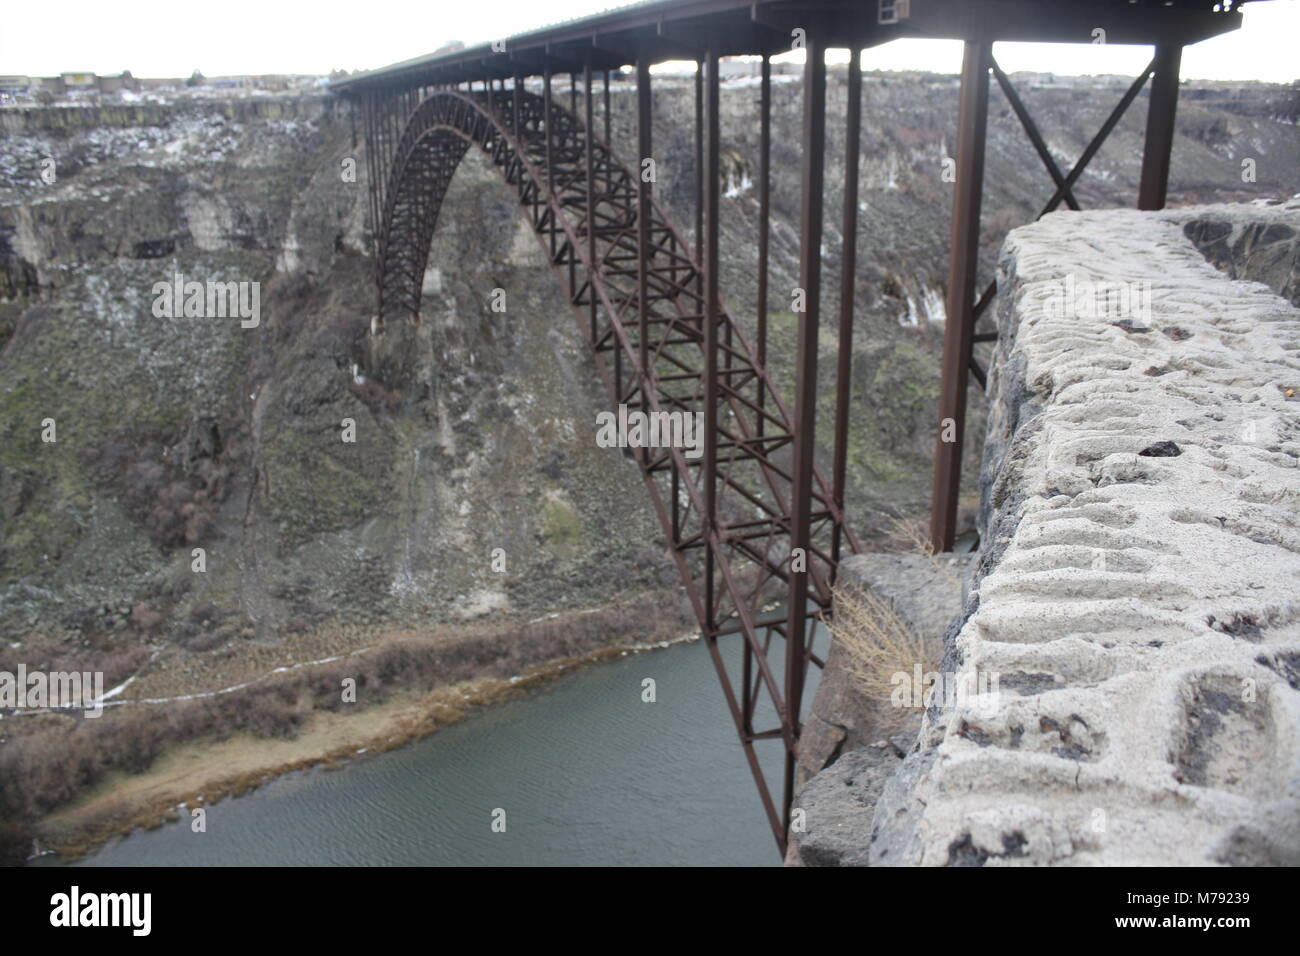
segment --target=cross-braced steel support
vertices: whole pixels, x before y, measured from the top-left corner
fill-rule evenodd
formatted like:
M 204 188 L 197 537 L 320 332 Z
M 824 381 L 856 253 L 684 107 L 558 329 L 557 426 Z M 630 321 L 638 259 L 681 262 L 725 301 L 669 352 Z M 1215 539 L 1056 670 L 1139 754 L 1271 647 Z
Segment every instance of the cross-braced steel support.
M 1068 174 L 1063 174 L 1008 76 L 993 59 L 989 42 L 973 40 L 966 43 L 959 107 L 957 173 L 954 196 L 948 295 L 931 513 L 930 546 L 934 552 L 951 551 L 955 545 L 969 377 L 973 375 L 981 389 L 987 385 L 986 372 L 974 356 L 974 344 L 996 340 L 996 333 L 975 331 L 996 292 L 996 282 L 990 282 L 976 301 L 973 294 L 978 268 L 980 194 L 984 176 L 984 137 L 987 124 L 989 71 L 993 74 L 1056 187 L 1038 218 L 1057 209 L 1063 201 L 1072 211 L 1080 208 L 1073 191 L 1083 173 L 1149 79 L 1153 77 L 1138 205 L 1142 209 L 1159 209 L 1164 207 L 1172 147 L 1181 47 L 1174 44 L 1158 44 L 1155 57 L 1130 87 Z

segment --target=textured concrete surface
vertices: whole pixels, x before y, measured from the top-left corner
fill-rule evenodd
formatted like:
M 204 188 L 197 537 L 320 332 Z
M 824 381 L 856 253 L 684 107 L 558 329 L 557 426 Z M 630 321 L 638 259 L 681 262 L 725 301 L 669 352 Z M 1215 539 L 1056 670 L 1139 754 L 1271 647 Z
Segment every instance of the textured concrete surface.
M 1212 207 L 1151 214 L 1126 211 L 1058 213 L 1011 233 L 1000 260 L 999 343 L 993 376 L 981 527 L 983 547 L 964 621 L 949 634 L 944 670 L 1001 675 L 996 705 L 990 714 L 970 698 L 927 711 L 917 746 L 886 785 L 874 813 L 870 865 L 1300 864 L 1300 311 L 1274 292 L 1292 291 L 1290 272 L 1273 262 L 1270 287 L 1215 269 L 1193 242 L 1208 222 L 1227 223 L 1226 231 L 1289 243 L 1300 228 L 1300 204 L 1273 207 Z M 1066 285 L 1094 291 L 1132 282 L 1128 309 L 1061 307 Z

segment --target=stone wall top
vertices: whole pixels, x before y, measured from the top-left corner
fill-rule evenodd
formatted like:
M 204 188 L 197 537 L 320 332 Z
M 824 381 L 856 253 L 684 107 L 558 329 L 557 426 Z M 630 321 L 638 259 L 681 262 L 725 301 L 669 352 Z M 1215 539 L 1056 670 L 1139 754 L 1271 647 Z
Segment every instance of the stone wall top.
M 960 676 L 998 675 L 997 692 L 930 709 L 917 744 L 885 789 L 873 820 L 872 865 L 1297 864 L 1300 854 L 1300 311 L 1276 293 L 1289 289 L 1286 269 L 1273 269 L 1270 285 L 1230 278 L 1232 257 L 1212 254 L 1214 244 L 1249 255 L 1300 234 L 1300 203 L 1281 206 L 1203 207 L 1156 213 L 1117 211 L 1054 214 L 1011 233 L 1001 255 L 998 309 L 1000 340 L 988 391 L 992 405 L 985 457 L 981 557 L 966 615 L 949 633 L 945 667 Z M 1208 241 L 1202 223 L 1229 223 Z

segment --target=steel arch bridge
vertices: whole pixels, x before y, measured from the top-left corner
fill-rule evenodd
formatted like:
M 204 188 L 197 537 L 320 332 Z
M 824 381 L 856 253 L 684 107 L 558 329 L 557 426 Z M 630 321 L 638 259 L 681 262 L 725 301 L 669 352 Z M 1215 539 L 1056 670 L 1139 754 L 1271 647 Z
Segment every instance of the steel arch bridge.
M 581 327 L 614 404 L 654 414 L 703 414 L 705 434 L 716 434 L 713 453 L 692 461 L 683 448 L 634 449 L 644 480 L 720 675 L 765 806 L 774 817 L 778 811 L 752 745 L 765 737 L 784 742 L 790 777 L 797 743 L 795 720 L 806 662 L 822 663 L 811 654 L 811 625 L 817 612 L 830 610 L 836 532 L 857 550 L 826 477 L 814 465 L 804 552 L 795 553 L 791 531 L 794 477 L 786 460 L 795 440 L 789 414 L 747 338 L 656 202 L 641 216 L 638 178 L 577 117 L 544 97 L 519 89 L 508 91 L 438 91 L 425 96 L 407 120 L 395 151 L 379 236 L 379 321 L 418 315 L 424 270 L 442 199 L 461 159 L 472 145 L 479 147 L 518 195 L 521 206 L 578 312 Z M 806 581 L 805 614 L 775 619 L 759 610 L 779 592 L 782 598 L 798 577 Z M 734 634 L 744 640 L 742 674 L 729 674 L 716 639 Z M 798 679 L 781 681 L 767 659 L 775 638 L 791 651 L 784 662 Z M 780 718 L 777 727 L 757 730 L 752 724 L 762 697 Z M 715 307 L 708 308 L 705 288 L 712 289 Z M 785 642 L 789 633 L 803 634 L 803 641 Z M 640 246 L 642 224 L 650 241 Z
M 1042 210 L 1077 207 L 1073 187 L 1126 110 L 1151 81 L 1139 208 L 1164 206 L 1182 46 L 1241 26 L 1237 4 L 1205 0 L 1083 0 L 1060 5 L 1044 0 L 654 0 L 476 48 L 435 55 L 337 81 L 332 90 L 360 107 L 366 146 L 370 215 L 376 238 L 376 337 L 395 322 L 419 321 L 422 280 L 443 197 L 468 148 L 479 147 L 511 188 L 567 293 L 613 406 L 654 415 L 699 414 L 705 446 L 697 459 L 674 447 L 633 450 L 705 640 L 776 840 L 783 852 L 790 820 L 806 673 L 823 663 L 811 649 L 816 620 L 828 613 L 840 555 L 860 547 L 844 515 L 861 103 L 861 70 L 849 69 L 836 384 L 832 471 L 828 477 L 814 461 L 826 122 L 826 49 L 847 46 L 855 64 L 861 51 L 899 37 L 944 37 L 964 40 L 939 422 L 956 424 L 956 442 L 937 440 L 932 543 L 937 551 L 952 549 L 968 380 L 985 381 L 972 346 L 997 336 L 976 329 L 997 288 L 975 293 L 990 77 L 996 79 L 1056 188 Z M 991 49 L 995 39 L 1089 42 L 1100 26 L 1111 43 L 1154 44 L 1155 55 L 1068 173 L 1061 170 Z M 792 35 L 805 40 L 799 278 L 805 307 L 798 317 L 795 396 L 788 406 L 773 386 L 766 353 L 771 150 L 770 56 L 790 49 Z M 760 55 L 758 299 L 752 330 L 735 321 L 719 288 L 720 58 L 738 54 Z M 640 174 L 653 153 L 650 65 L 670 59 L 696 59 L 695 103 L 696 209 L 692 247 L 654 199 L 652 177 Z M 635 65 L 637 160 L 630 169 L 611 150 L 610 71 Z M 755 746 L 765 740 L 781 747 L 785 760 L 779 786 L 768 780 Z M 741 642 L 741 665 L 730 670 L 719 646 L 724 639 Z M 554 88 L 554 76 L 569 75 L 568 109 Z

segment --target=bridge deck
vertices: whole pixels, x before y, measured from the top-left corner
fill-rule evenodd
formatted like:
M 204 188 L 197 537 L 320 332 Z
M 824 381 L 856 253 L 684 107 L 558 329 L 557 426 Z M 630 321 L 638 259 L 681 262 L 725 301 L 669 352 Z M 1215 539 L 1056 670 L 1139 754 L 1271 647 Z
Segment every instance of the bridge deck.
M 790 51 L 792 29 L 820 30 L 834 47 L 867 48 L 902 38 L 1055 42 L 1092 42 L 1094 28 L 1106 29 L 1106 43 L 1187 45 L 1240 27 L 1240 13 L 1215 0 L 908 0 L 651 0 L 501 38 L 495 42 L 420 57 L 332 82 L 332 90 L 346 96 L 370 89 L 458 83 L 521 75 L 538 77 L 547 69 L 557 73 L 579 72 L 589 63 L 595 70 L 614 69 L 642 61 L 696 60 L 708 49 L 722 56 L 776 54 Z

